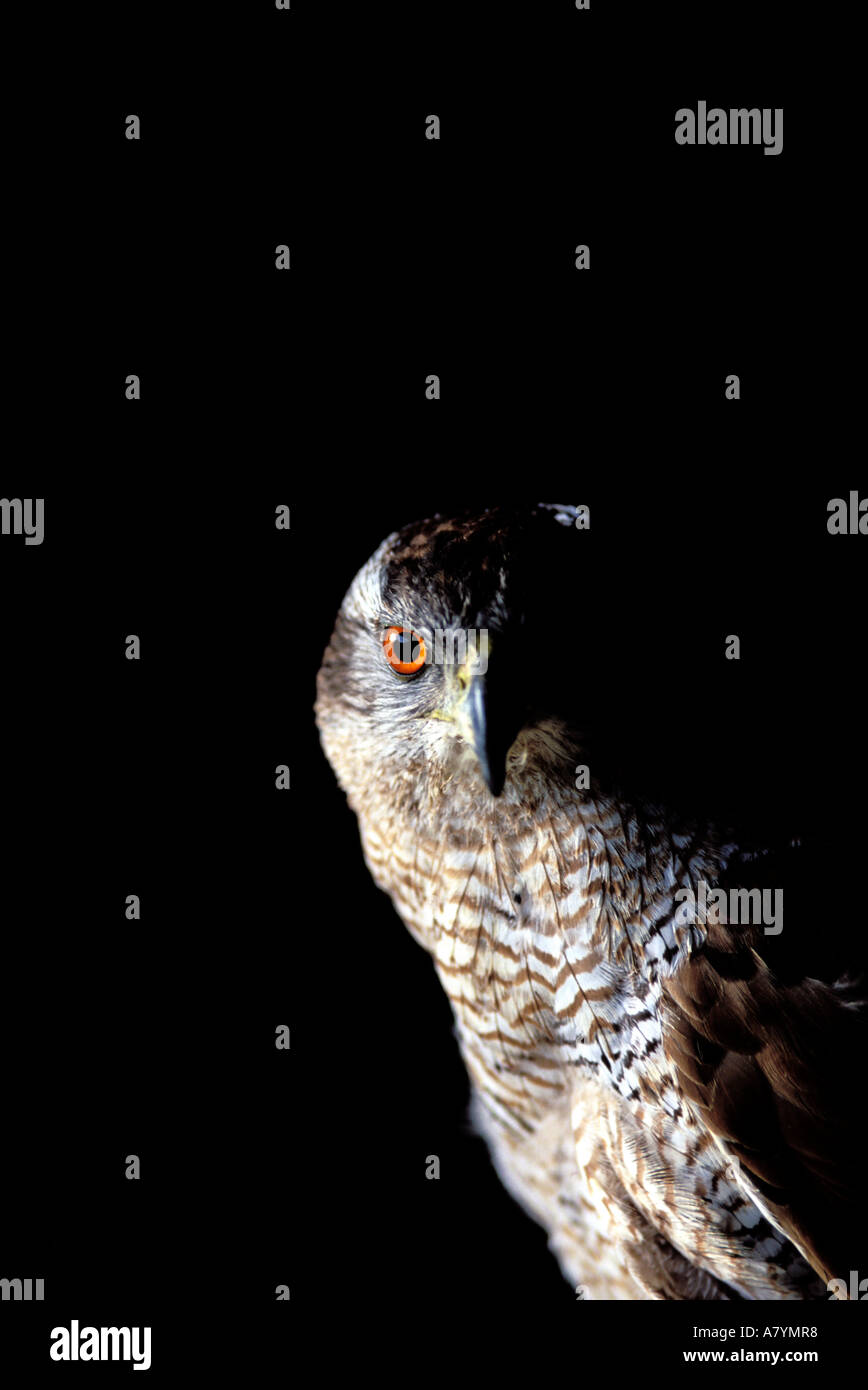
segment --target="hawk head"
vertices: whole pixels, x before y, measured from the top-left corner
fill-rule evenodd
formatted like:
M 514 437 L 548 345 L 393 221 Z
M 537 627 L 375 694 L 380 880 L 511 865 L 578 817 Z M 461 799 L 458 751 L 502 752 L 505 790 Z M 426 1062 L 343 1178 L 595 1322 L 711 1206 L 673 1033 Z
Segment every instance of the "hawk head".
M 582 671 L 570 596 L 576 592 L 580 551 L 574 506 L 540 505 L 498 507 L 449 519 L 437 516 L 390 535 L 357 575 L 344 600 L 319 673 L 316 714 L 324 749 L 355 810 L 365 787 L 390 779 L 393 805 L 439 797 L 454 777 L 467 778 L 481 797 L 500 797 L 515 773 L 537 758 L 559 762 L 563 776 L 573 778 L 566 712 Z

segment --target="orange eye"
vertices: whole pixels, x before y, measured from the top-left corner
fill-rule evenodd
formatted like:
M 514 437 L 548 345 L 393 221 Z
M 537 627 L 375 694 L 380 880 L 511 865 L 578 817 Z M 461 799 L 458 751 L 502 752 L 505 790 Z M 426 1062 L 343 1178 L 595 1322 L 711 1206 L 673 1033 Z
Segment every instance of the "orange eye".
M 384 649 L 386 658 L 394 672 L 401 675 L 415 675 L 425 666 L 426 648 L 424 638 L 410 629 L 397 626 L 393 626 L 387 629 L 384 639 Z

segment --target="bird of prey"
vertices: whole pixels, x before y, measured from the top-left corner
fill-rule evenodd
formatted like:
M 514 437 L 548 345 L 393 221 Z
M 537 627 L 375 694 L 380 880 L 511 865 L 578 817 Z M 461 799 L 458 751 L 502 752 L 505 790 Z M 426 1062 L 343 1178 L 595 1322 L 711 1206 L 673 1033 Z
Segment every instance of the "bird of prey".
M 689 802 L 680 806 L 671 776 L 656 788 L 653 769 L 675 756 L 661 727 L 644 737 L 645 777 L 631 782 L 630 733 L 650 678 L 630 646 L 630 619 L 607 594 L 603 575 L 583 576 L 577 508 L 542 504 L 495 507 L 453 518 L 436 516 L 390 535 L 360 571 L 346 594 L 318 675 L 316 714 L 322 745 L 359 823 L 366 864 L 417 942 L 429 953 L 454 1013 L 457 1038 L 471 1083 L 473 1113 L 505 1187 L 544 1228 L 565 1276 L 590 1299 L 813 1299 L 848 1295 L 854 1269 L 868 1275 L 860 1136 L 854 1126 L 865 1050 L 866 982 L 843 958 L 844 917 L 830 921 L 806 887 L 804 842 L 745 839 Z M 782 889 L 787 913 L 778 930 L 756 914 L 690 906 L 735 889 L 750 906 Z M 702 701 L 702 683 L 673 672 L 669 692 L 677 710 Z

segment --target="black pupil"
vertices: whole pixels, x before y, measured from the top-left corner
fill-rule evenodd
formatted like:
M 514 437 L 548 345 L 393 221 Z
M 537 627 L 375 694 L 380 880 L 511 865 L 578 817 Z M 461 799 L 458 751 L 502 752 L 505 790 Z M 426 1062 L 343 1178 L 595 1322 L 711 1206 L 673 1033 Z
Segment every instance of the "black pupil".
M 403 629 L 393 645 L 396 657 L 399 662 L 405 664 L 414 664 L 418 659 L 418 644 L 412 632 Z

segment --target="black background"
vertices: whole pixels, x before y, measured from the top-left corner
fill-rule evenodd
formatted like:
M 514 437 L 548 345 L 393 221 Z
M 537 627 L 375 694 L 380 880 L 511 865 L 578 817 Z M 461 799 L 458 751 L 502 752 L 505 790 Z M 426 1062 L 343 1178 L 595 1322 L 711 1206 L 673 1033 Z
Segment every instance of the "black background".
M 836 322 L 847 281 L 849 185 L 836 168 L 837 137 L 821 117 L 835 74 L 803 65 L 812 40 L 793 9 L 728 6 L 718 22 L 666 6 L 525 7 L 341 8 L 296 2 L 288 15 L 263 4 L 69 17 L 53 37 L 53 76 L 25 51 L 12 176 L 30 176 L 11 229 L 27 299 L 7 380 L 22 440 L 3 468 L 3 495 L 45 495 L 46 543 L 0 542 L 3 687 L 2 1045 L 4 1061 L 2 1277 L 46 1277 L 44 1305 L 2 1304 L 0 1364 L 19 1356 L 29 1375 L 128 1376 L 130 1367 L 53 1366 L 46 1350 L 55 1323 L 152 1325 L 157 1379 L 234 1364 L 275 1385 L 301 1355 L 342 1374 L 368 1364 L 391 1376 L 446 1370 L 466 1332 L 486 1362 L 546 1327 L 565 1347 L 614 1335 L 627 1365 L 653 1354 L 671 1371 L 693 1345 L 688 1329 L 729 1310 L 631 1305 L 626 1346 L 623 1309 L 579 1307 L 537 1230 L 504 1193 L 466 1119 L 467 1090 L 440 984 L 363 867 L 355 825 L 320 751 L 312 718 L 315 670 L 352 575 L 389 530 L 430 513 L 518 498 L 589 503 L 593 521 L 576 595 L 553 595 L 552 611 L 617 689 L 614 709 L 646 754 L 655 729 L 668 771 L 705 768 L 708 800 L 792 833 L 841 831 L 851 868 L 864 823 L 865 756 L 859 658 L 864 539 L 828 536 L 826 502 L 860 485 L 844 423 L 854 373 Z M 785 107 L 784 152 L 676 146 L 673 112 L 703 99 L 711 105 Z M 823 1305 L 789 1319 L 820 1327 L 823 1367 L 848 1354 L 856 1312 Z M 727 633 L 741 634 L 742 662 L 720 660 Z M 141 894 L 142 922 L 125 922 L 126 894 Z M 123 399 L 127 373 L 141 374 L 142 401 Z M 276 764 L 291 765 L 292 791 L 274 791 Z M 274 247 L 291 245 L 292 271 L 274 270 Z M 142 662 L 124 660 L 128 633 L 141 635 Z M 573 268 L 577 243 L 591 246 L 591 272 Z M 723 399 L 728 373 L 741 375 L 742 400 Z M 277 1024 L 292 1027 L 291 1051 L 274 1050 Z M 278 504 L 292 506 L 291 531 L 274 530 Z M 428 373 L 441 375 L 442 400 L 424 399 Z M 123 1176 L 128 1153 L 141 1155 L 141 1182 Z M 123 138 L 131 112 L 142 118 L 141 143 Z M 424 1180 L 429 1153 L 441 1156 L 442 1180 Z M 439 143 L 423 137 L 429 113 L 443 122 Z M 592 603 L 605 573 L 610 602 Z

